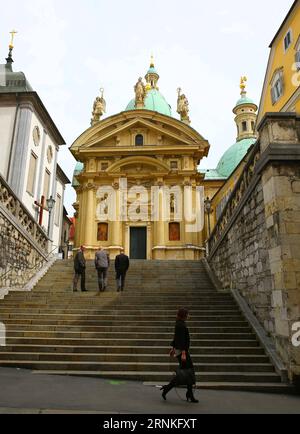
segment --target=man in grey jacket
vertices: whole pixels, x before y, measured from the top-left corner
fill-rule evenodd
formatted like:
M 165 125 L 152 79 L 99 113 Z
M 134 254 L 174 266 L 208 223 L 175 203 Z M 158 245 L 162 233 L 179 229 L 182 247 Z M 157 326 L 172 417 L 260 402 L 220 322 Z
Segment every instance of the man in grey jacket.
M 98 273 L 98 280 L 99 290 L 100 292 L 104 292 L 107 288 L 108 284 L 108 271 L 110 264 L 110 260 L 109 255 L 103 248 L 99 248 L 101 249 L 96 253 L 95 260 L 95 266 Z

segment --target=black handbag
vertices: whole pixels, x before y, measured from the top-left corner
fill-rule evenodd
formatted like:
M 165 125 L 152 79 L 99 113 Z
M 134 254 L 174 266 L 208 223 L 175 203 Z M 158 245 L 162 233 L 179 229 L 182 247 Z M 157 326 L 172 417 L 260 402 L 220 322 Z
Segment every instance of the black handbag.
M 184 369 L 178 368 L 176 371 L 176 384 L 179 386 L 191 385 L 195 385 L 196 383 L 196 377 L 194 369 L 188 368 L 190 369 Z

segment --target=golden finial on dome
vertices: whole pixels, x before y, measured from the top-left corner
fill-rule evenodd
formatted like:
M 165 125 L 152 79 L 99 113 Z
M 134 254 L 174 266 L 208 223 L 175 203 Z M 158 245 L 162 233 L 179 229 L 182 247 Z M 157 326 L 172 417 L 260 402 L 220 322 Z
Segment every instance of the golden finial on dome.
M 17 30 L 13 30 L 10 32 L 11 36 L 11 41 L 9 47 L 11 49 L 15 48 L 14 47 L 14 39 L 15 35 L 19 32 L 15 31 Z
M 248 77 L 245 76 L 241 77 L 240 90 L 241 88 L 241 94 L 245 93 L 247 78 Z

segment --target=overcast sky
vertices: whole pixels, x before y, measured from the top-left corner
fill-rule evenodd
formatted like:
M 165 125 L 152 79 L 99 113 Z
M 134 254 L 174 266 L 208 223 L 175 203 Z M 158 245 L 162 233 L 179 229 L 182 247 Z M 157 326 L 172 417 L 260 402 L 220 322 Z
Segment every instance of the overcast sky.
M 259 103 L 269 52 L 268 47 L 294 0 L 256 0 L 241 2 L 237 0 L 159 0 L 146 1 L 142 0 L 17 0 L 10 4 L 0 0 L 1 7 L 0 22 L 0 56 L 6 58 L 10 32 L 14 27 L 19 32 L 15 40 L 14 69 L 25 73 L 32 86 L 38 93 L 68 145 L 60 150 L 59 163 L 71 180 L 75 162 L 68 149 L 78 136 L 89 127 L 93 102 L 101 87 L 105 87 L 105 96 L 107 103 L 107 116 L 123 111 L 130 100 L 134 97 L 133 88 L 138 78 L 145 75 L 149 67 L 151 52 L 155 57 L 156 67 L 161 77 L 159 84 L 161 91 L 172 107 L 174 116 L 178 117 L 176 112 L 177 88 L 181 87 L 189 99 L 192 124 L 211 144 L 210 157 L 203 160 L 201 168 L 215 168 L 222 155 L 236 141 L 236 129 L 232 110 L 239 97 L 239 80 L 242 75 L 248 75 L 248 95 Z M 66 205 L 69 213 L 73 214 L 72 204 L 75 200 L 75 192 L 70 186 L 67 190 Z

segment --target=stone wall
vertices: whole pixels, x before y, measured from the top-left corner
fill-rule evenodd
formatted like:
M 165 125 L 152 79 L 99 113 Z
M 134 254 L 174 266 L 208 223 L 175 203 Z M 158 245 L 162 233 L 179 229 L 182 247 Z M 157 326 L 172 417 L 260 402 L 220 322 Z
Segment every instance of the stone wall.
M 277 351 L 287 367 L 290 380 L 300 385 L 300 348 L 293 343 L 293 326 L 300 321 L 300 117 L 292 113 L 268 113 L 259 126 L 259 140 L 247 157 L 247 164 L 209 240 L 209 262 L 224 288 L 233 288 L 239 291 L 268 333 L 273 337 Z
M 270 309 L 272 294 L 272 283 L 270 265 L 267 247 L 268 242 L 267 240 L 268 236 L 265 217 L 263 192 L 261 182 L 259 181 L 241 210 L 235 222 L 231 227 L 213 256 L 211 257 L 210 264 L 215 272 L 224 289 L 238 289 L 241 294 L 245 298 L 252 310 L 256 315 L 260 322 L 268 332 L 273 333 L 274 329 L 274 324 Z
M 4 180 L 0 176 L 0 288 L 11 289 L 22 289 L 28 282 L 48 261 L 48 237 L 33 219 L 28 211 L 14 194 Z

